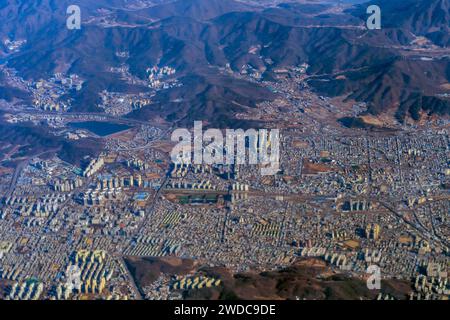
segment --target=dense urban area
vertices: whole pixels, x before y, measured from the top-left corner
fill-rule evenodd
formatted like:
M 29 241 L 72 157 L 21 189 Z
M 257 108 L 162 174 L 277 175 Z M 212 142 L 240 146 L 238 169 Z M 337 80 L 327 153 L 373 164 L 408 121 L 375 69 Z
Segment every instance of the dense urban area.
M 18 71 L 0 59 L 0 77 L 10 87 L 31 94 L 32 104 L 22 104 L 14 100 L 0 99 L 1 127 L 44 128 L 52 134 L 48 140 L 18 139 L 0 140 L 0 298 L 14 300 L 106 299 L 110 300 L 147 299 L 226 298 L 230 292 L 242 298 L 333 299 L 332 288 L 316 294 L 290 289 L 289 293 L 262 291 L 248 296 L 233 285 L 245 276 L 265 285 L 273 277 L 282 277 L 284 270 L 294 277 L 304 268 L 319 272 L 311 277 L 319 283 L 343 282 L 354 294 L 348 298 L 424 300 L 441 300 L 450 298 L 449 268 L 450 264 L 450 146 L 448 117 L 429 116 L 425 122 L 407 118 L 402 124 L 393 117 L 375 116 L 367 112 L 369 105 L 354 99 L 322 96 L 310 83 L 319 77 L 308 72 L 310 65 L 306 61 L 272 69 L 273 60 L 265 59 L 266 68 L 246 63 L 239 68 L 228 64 L 219 68 L 210 66 L 218 75 L 239 83 L 250 83 L 275 95 L 277 99 L 261 99 L 254 108 L 232 100 L 241 107 L 235 121 L 280 130 L 280 168 L 274 175 L 261 175 L 261 165 L 239 164 L 173 164 L 170 154 L 175 144 L 170 135 L 178 126 L 177 122 L 149 120 L 128 115 L 150 108 L 157 97 L 190 85 L 177 66 L 162 63 L 146 66 L 138 78 L 126 63 L 131 52 L 117 51 L 116 57 L 125 61 L 107 71 L 125 83 L 145 87 L 142 92 L 124 92 L 112 89 L 100 91 L 95 113 L 73 110 L 73 96 L 82 91 L 88 79 L 74 73 L 57 73 L 39 80 L 22 77 Z M 366 288 L 369 266 L 380 267 L 382 282 L 381 288 L 373 291 Z M 6 39 L 3 44 L 13 54 L 27 44 L 23 39 Z M 257 45 L 248 49 L 248 55 L 258 55 L 262 48 Z M 428 47 L 410 47 L 418 56 Z M 272 142 L 255 140 L 256 149 Z M 272 78 L 263 77 L 267 68 L 271 68 Z M 11 128 L 0 132 L 7 137 Z

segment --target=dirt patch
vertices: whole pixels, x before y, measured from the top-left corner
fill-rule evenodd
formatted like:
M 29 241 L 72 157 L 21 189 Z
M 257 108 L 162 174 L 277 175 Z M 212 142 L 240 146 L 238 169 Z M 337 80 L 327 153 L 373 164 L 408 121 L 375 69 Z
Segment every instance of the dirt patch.
M 125 262 L 131 274 L 139 287 L 143 288 L 153 283 L 162 274 L 173 276 L 176 275 L 186 275 L 196 270 L 197 266 L 197 262 L 189 259 L 182 259 L 174 257 L 152 258 L 126 257 Z
M 331 172 L 334 170 L 332 168 L 325 164 L 319 163 L 314 163 L 310 162 L 307 158 L 303 162 L 303 168 L 302 170 L 303 174 L 315 175 L 317 174 Z
M 442 84 L 440 87 L 445 90 L 450 90 L 450 83 L 444 83 L 446 84 Z

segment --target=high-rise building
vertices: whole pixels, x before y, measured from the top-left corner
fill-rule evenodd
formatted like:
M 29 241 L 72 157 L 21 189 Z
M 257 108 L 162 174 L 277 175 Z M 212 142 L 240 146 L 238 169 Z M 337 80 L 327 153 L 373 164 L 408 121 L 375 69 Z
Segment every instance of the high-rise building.
M 380 226 L 377 224 L 368 224 L 365 230 L 365 232 L 366 238 L 376 240 L 378 240 L 380 233 Z

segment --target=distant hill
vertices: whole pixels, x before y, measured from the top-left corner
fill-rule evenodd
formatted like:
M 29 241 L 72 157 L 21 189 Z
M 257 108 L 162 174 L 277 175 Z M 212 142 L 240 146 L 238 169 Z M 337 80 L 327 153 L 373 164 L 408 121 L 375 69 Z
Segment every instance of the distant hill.
M 252 7 L 241 2 L 230 0 L 183 0 L 181 1 L 171 1 L 150 8 L 137 11 L 136 14 L 157 19 L 165 19 L 173 17 L 185 17 L 192 18 L 196 20 L 208 20 L 225 14 L 230 12 L 247 11 L 252 9 Z
M 418 36 L 425 36 L 431 40 L 436 44 L 442 46 L 450 46 L 450 0 L 404 0 L 400 1 L 384 0 L 376 0 L 369 3 L 375 4 L 381 7 L 382 13 L 382 27 L 387 28 L 404 29 Z M 366 12 L 367 5 L 358 5 L 353 9 L 348 11 L 361 18 L 366 16 Z
M 13 158 L 26 157 L 30 157 L 48 152 L 57 153 L 60 158 L 75 165 L 79 165 L 82 159 L 86 156 L 98 156 L 102 148 L 102 144 L 99 140 L 90 138 L 74 141 L 68 140 L 52 134 L 49 129 L 44 126 L 37 126 L 30 124 L 14 125 L 0 121 L 0 146 L 11 144 L 19 146 L 19 150 L 14 154 Z
M 293 263 L 293 265 L 278 271 L 268 271 L 260 273 L 252 271 L 234 274 L 224 267 L 209 267 L 192 260 L 172 257 L 154 258 L 125 257 L 126 265 L 140 289 L 149 286 L 163 274 L 167 277 L 177 276 L 181 277 L 194 274 L 222 280 L 218 287 L 187 290 L 182 291 L 183 298 L 187 300 L 290 300 L 298 299 L 315 300 L 353 300 L 360 299 L 371 300 L 375 299 L 379 291 L 369 290 L 364 280 L 333 272 L 325 262 L 315 259 L 300 260 Z M 388 279 L 383 281 L 383 294 L 388 294 L 404 301 L 411 290 L 411 282 L 398 280 Z
M 26 38 L 27 43 L 19 53 L 8 55 L 8 65 L 16 69 L 26 78 L 35 80 L 51 76 L 56 72 L 77 73 L 87 80 L 82 91 L 74 95 L 74 111 L 102 111 L 97 108 L 100 91 L 139 92 L 144 87 L 127 83 L 109 71 L 111 67 L 120 67 L 124 60 L 115 54 L 119 51 L 128 51 L 130 56 L 125 60 L 134 76 L 144 80 L 146 67 L 157 65 L 168 65 L 177 69 L 177 76 L 183 80 L 183 86 L 158 93 L 153 105 L 129 115 L 135 117 L 150 118 L 159 115 L 170 121 L 190 121 L 195 117 L 223 125 L 235 122 L 234 114 L 242 111 L 242 106 L 254 108 L 258 102 L 276 98 L 271 92 L 259 86 L 219 74 L 218 69 L 229 65 L 235 72 L 247 64 L 262 71 L 265 79 L 271 79 L 276 68 L 299 65 L 304 62 L 309 64 L 310 85 L 321 94 L 331 96 L 343 96 L 368 103 L 370 112 L 376 114 L 394 111 L 400 121 L 407 113 L 417 118 L 423 113 L 442 115 L 449 115 L 448 100 L 441 97 L 450 82 L 450 57 L 435 58 L 423 57 L 405 49 L 422 35 L 442 48 L 448 44 L 449 0 L 403 1 L 379 0 L 374 2 L 382 7 L 383 29 L 369 32 L 363 28 L 367 15 L 365 11 L 366 5 L 357 5 L 344 13 L 333 13 L 329 4 L 281 4 L 277 6 L 264 7 L 231 0 L 182 0 L 159 3 L 147 8 L 130 9 L 133 1 L 117 0 L 81 1 L 84 25 L 80 31 L 70 31 L 65 28 L 65 9 L 69 1 L 31 0 L 15 0 L 0 4 L 0 19 L 7 22 L 0 32 L 0 37 Z M 9 89 L 3 95 L 9 100 L 22 93 Z M 257 52 L 250 52 L 252 48 L 257 48 Z

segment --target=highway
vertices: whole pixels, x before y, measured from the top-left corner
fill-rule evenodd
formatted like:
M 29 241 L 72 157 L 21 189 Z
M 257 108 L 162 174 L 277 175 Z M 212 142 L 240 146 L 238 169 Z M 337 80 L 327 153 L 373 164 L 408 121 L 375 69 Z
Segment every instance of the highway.
M 18 163 L 14 171 L 10 184 L 8 191 L 6 193 L 6 197 L 7 197 L 11 196 L 14 191 L 15 187 L 16 189 L 17 182 L 23 170 L 28 164 L 30 159 L 37 157 L 39 157 L 47 153 L 49 153 L 57 151 L 59 149 L 51 149 L 53 150 L 48 150 L 32 156 L 30 156 L 25 160 L 22 161 Z
M 17 165 L 14 171 L 10 184 L 9 188 L 6 194 L 6 198 L 7 197 L 11 196 L 17 184 L 17 181 L 22 171 L 26 166 L 27 165 L 29 160 L 27 159 L 26 161 L 22 161 L 18 164 Z

